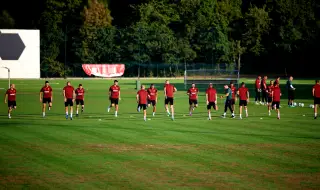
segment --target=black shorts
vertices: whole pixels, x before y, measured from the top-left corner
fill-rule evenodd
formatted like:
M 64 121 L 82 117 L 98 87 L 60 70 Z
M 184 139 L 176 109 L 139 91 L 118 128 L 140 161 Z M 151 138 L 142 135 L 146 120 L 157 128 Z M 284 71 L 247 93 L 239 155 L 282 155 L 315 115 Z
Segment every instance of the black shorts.
M 234 105 L 235 103 L 235 99 L 231 99 L 230 102 L 231 105 Z
M 272 97 L 268 97 L 268 103 L 272 103 Z
M 156 101 L 154 100 L 148 100 L 148 105 L 152 104 L 152 106 L 155 106 L 156 105 Z
M 167 97 L 165 100 L 165 105 L 169 105 L 167 104 L 173 105 L 174 103 L 174 99 L 171 97 Z
M 43 104 L 50 103 L 51 103 L 51 98 L 43 98 L 42 104 L 43 102 Z
M 145 104 L 139 104 L 138 107 L 143 108 L 141 109 L 146 110 L 147 109 L 147 105 Z
M 189 105 L 193 105 L 191 104 L 197 105 L 198 104 L 197 100 L 190 100 L 189 98 Z
M 280 102 L 272 102 L 272 107 L 276 106 L 276 109 L 280 109 Z
M 76 99 L 76 105 L 80 105 L 78 104 L 84 105 L 84 100 Z
M 320 105 L 320 98 L 316 97 L 315 96 L 314 101 L 315 106 L 316 104 L 319 105 Z
M 65 107 L 72 106 L 73 106 L 73 101 L 72 100 L 74 99 L 67 99 L 67 101 L 65 103 Z
M 207 104 L 207 108 L 209 111 L 212 107 L 215 111 L 216 110 L 216 106 L 215 102 L 209 102 L 208 106 Z
M 294 98 L 294 90 L 288 90 L 288 99 L 290 100 L 294 100 L 295 96 Z
M 247 106 L 247 100 L 240 100 L 239 102 L 239 106 Z
M 16 106 L 16 101 L 8 101 L 8 108 L 12 107 L 11 108 L 17 107 Z
M 119 101 L 119 99 L 117 98 L 110 98 L 111 104 L 113 104 L 118 105 Z

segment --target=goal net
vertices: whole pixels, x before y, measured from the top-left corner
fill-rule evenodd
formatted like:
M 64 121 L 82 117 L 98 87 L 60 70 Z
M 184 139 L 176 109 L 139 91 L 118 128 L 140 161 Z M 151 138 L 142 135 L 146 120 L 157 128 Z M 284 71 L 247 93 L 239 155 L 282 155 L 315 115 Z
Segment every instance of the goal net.
M 218 89 L 222 89 L 225 84 L 230 84 L 230 82 L 233 82 L 235 86 L 238 86 L 239 82 L 239 73 L 237 70 L 223 69 L 199 69 L 195 70 L 186 70 L 184 74 L 184 81 L 185 89 L 189 88 L 193 82 L 195 84 L 200 88 L 205 88 L 207 87 L 209 83 L 213 83 L 214 87 Z

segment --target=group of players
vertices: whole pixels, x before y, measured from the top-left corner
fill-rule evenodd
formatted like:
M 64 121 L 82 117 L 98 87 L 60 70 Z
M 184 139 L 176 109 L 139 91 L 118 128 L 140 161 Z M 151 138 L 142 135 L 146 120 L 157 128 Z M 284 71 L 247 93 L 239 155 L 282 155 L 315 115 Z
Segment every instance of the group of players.
M 255 84 L 256 88 L 256 104 L 260 99 L 260 93 L 262 92 L 263 100 L 268 107 L 268 112 L 270 116 L 272 109 L 276 110 L 278 119 L 280 119 L 280 110 L 281 90 L 279 86 L 280 82 L 280 78 L 275 79 L 275 83 L 272 79 L 267 87 L 266 82 L 267 78 L 266 75 L 262 81 L 260 76 L 257 79 Z M 230 85 L 224 85 L 225 95 L 220 97 L 221 99 L 225 98 L 225 102 L 223 118 L 225 118 L 227 113 L 228 107 L 231 113 L 231 117 L 235 118 L 235 105 L 238 96 L 239 100 L 239 118 L 242 119 L 242 112 L 244 107 L 246 117 L 248 117 L 248 110 L 247 106 L 249 101 L 249 91 L 243 82 L 238 90 L 231 81 Z M 63 89 L 63 93 L 66 117 L 66 119 L 73 119 L 73 108 L 74 100 L 76 103 L 76 116 L 79 116 L 79 109 L 81 105 L 81 112 L 84 112 L 84 97 L 85 91 L 81 83 L 76 90 L 69 81 L 67 84 Z M 155 116 L 158 99 L 158 91 L 152 83 L 150 88 L 146 89 L 145 85 L 141 85 L 141 89 L 137 92 L 136 99 L 138 104 L 137 109 L 139 113 L 142 108 L 145 122 L 147 117 L 147 108 L 153 106 L 153 116 Z M 177 90 L 167 79 L 164 85 L 165 109 L 168 115 L 174 121 L 174 95 Z M 53 97 L 52 89 L 47 80 L 40 91 L 40 101 L 42 104 L 42 115 L 45 117 L 46 108 L 48 104 L 48 110 L 51 110 Z M 114 106 L 115 110 L 115 117 L 118 117 L 119 100 L 121 100 L 120 87 L 117 80 L 114 80 L 114 84 L 109 89 L 109 95 L 110 105 L 107 110 L 109 112 Z M 208 119 L 211 120 L 211 109 L 218 110 L 217 102 L 218 100 L 218 94 L 212 83 L 210 83 L 206 91 L 206 102 L 208 114 Z M 5 95 L 5 103 L 8 103 L 8 118 L 11 118 L 11 113 L 13 109 L 16 109 L 16 92 L 15 85 L 11 84 Z M 198 107 L 198 99 L 199 91 L 195 84 L 192 84 L 191 88 L 186 92 L 189 97 L 189 115 L 191 116 L 194 109 Z M 318 79 L 313 87 L 312 91 L 314 99 L 314 118 L 317 119 L 317 108 L 320 104 L 320 84 Z M 293 106 L 293 93 L 290 94 L 290 90 L 294 90 L 292 83 L 292 77 L 290 77 L 287 84 L 289 90 L 288 101 L 289 106 Z M 69 113 L 69 106 L 70 108 L 70 116 Z

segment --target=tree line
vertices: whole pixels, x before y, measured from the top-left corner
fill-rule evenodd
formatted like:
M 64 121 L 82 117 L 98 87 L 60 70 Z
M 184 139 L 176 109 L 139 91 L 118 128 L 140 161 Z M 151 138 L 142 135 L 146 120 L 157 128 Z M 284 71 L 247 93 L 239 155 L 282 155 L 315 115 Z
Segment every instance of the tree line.
M 275 73 L 283 74 L 287 72 L 291 74 L 317 74 L 314 68 L 316 65 L 320 39 L 320 3 L 315 0 L 266 0 L 262 1 L 252 0 L 142 0 L 126 4 L 126 8 L 113 8 L 112 6 L 118 0 L 46 0 L 42 1 L 38 0 L 38 4 L 33 3 L 26 4 L 26 9 L 32 7 L 35 11 L 31 15 L 27 24 L 21 21 L 24 17 L 13 11 L 14 5 L 8 5 L 6 10 L 2 9 L 0 17 L 0 28 L 35 28 L 41 30 L 41 70 L 43 76 L 68 76 L 75 70 L 81 70 L 81 63 L 134 63 L 146 65 L 154 62 L 172 65 L 188 63 L 202 63 L 219 65 L 221 63 L 232 65 L 243 73 Z

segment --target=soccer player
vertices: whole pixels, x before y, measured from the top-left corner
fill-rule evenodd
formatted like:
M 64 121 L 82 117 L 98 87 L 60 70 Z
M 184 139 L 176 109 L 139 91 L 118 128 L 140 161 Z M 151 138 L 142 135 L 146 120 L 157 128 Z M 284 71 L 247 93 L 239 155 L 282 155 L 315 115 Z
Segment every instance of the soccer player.
M 271 113 L 272 105 L 273 100 L 272 100 L 273 98 L 272 91 L 273 93 L 274 83 L 272 79 L 270 82 L 270 84 L 267 88 L 268 98 L 268 113 L 270 117 Z M 279 83 L 275 83 L 278 84 L 279 87 Z
M 192 87 L 187 91 L 187 95 L 189 96 L 189 113 L 190 117 L 192 115 L 192 111 L 195 109 L 193 108 L 197 108 L 198 104 L 198 95 L 199 91 L 198 88 L 196 88 L 194 83 L 192 83 Z
M 232 96 L 232 92 L 228 85 L 226 85 L 224 86 L 225 90 L 225 98 L 226 96 L 225 106 L 224 113 L 222 117 L 225 118 L 226 116 L 227 109 L 229 108 L 230 112 L 232 113 L 231 117 L 234 118 L 235 118 L 234 111 L 232 108 L 231 102 Z M 224 98 L 224 96 L 221 96 L 221 98 Z
M 214 110 L 217 110 L 218 109 L 217 104 L 217 92 L 215 88 L 214 88 L 212 83 L 210 83 L 208 89 L 206 91 L 206 99 L 208 114 L 208 119 L 211 120 L 211 108 L 212 106 Z
M 64 98 L 65 106 L 66 119 L 68 119 L 69 115 L 68 114 L 68 108 L 70 105 L 70 118 L 72 121 L 73 117 L 73 105 L 75 97 L 75 91 L 73 86 L 70 85 L 72 84 L 68 81 L 66 86 L 63 89 L 63 94 Z
M 46 105 L 48 104 L 48 109 L 50 112 L 52 105 L 52 91 L 53 91 L 48 81 L 45 81 L 45 86 L 42 87 L 40 91 L 40 101 L 42 104 L 42 114 L 44 118 L 45 116 Z
M 267 76 L 263 76 L 265 77 L 263 78 L 261 83 L 262 97 L 262 103 L 263 105 L 267 105 L 268 94 L 267 93 L 267 81 L 268 77 Z
M 293 102 L 294 104 L 294 93 L 295 89 L 292 84 L 293 78 L 294 77 L 290 76 L 287 82 L 287 86 L 286 84 L 288 91 L 288 106 L 290 107 L 294 107 Z
M 258 104 L 260 103 L 261 105 L 261 76 L 258 76 L 255 82 L 255 94 L 256 92 L 255 97 L 255 103 Z
M 230 88 L 232 92 L 232 97 L 231 102 L 232 108 L 235 112 L 235 104 L 237 99 L 236 94 L 237 96 L 237 90 L 233 83 L 234 82 L 230 82 Z
M 142 108 L 143 109 L 144 117 L 144 121 L 146 121 L 146 113 L 148 112 L 146 112 L 148 97 L 149 96 L 147 91 L 145 90 L 145 86 L 143 85 L 141 85 L 141 91 L 140 89 L 137 93 L 136 100 L 137 98 L 138 107 Z
M 76 115 L 78 118 L 79 112 L 79 105 L 81 105 L 81 113 L 83 113 L 84 109 L 84 97 L 85 91 L 82 85 L 83 84 L 79 84 L 78 88 L 75 90 L 76 98 Z
M 242 108 L 244 107 L 246 113 L 246 117 L 248 117 L 247 103 L 249 102 L 249 92 L 248 88 L 245 87 L 245 83 L 243 82 L 242 82 L 241 87 L 238 89 L 237 93 L 239 96 L 240 101 L 239 102 L 239 107 L 240 119 L 242 119 Z
M 317 119 L 317 109 L 319 105 L 320 107 L 320 85 L 319 80 L 316 80 L 315 84 L 316 83 L 313 87 L 312 94 L 313 92 L 314 102 L 314 119 Z
M 168 108 L 168 104 L 170 104 L 172 120 L 174 120 L 174 105 L 173 107 L 174 101 L 174 94 L 177 90 L 174 86 L 173 84 L 172 86 L 168 80 L 166 80 L 164 88 L 165 104 L 165 108 L 168 115 L 169 116 L 170 116 L 170 112 Z
M 272 94 L 273 100 L 272 105 L 273 109 L 275 109 L 277 113 L 277 119 L 280 119 L 280 104 L 281 94 L 282 96 L 281 91 L 281 89 L 280 89 L 278 84 L 276 84 L 273 89 Z
M 11 113 L 13 109 L 16 109 L 16 92 L 15 85 L 13 84 L 11 84 L 9 89 L 6 92 L 4 101 L 6 105 L 7 102 L 8 104 L 8 118 L 11 119 Z
M 280 76 L 278 76 L 275 81 L 274 84 L 278 84 L 279 88 L 280 86 Z
M 152 103 L 153 109 L 153 115 L 154 117 L 156 112 L 157 96 L 157 90 L 154 85 L 155 84 L 151 84 L 150 88 L 147 91 L 149 96 L 148 101 L 148 107 L 152 106 L 151 105 Z
M 108 108 L 108 112 L 110 112 L 110 109 L 113 107 L 115 107 L 115 117 L 117 117 L 118 111 L 118 104 L 120 99 L 121 101 L 120 94 L 120 86 L 118 86 L 118 81 L 116 80 L 114 80 L 114 83 L 111 87 L 110 85 L 109 92 L 109 96 L 110 102 L 111 102 L 109 107 Z

